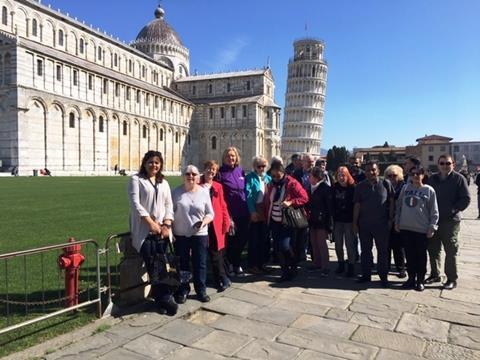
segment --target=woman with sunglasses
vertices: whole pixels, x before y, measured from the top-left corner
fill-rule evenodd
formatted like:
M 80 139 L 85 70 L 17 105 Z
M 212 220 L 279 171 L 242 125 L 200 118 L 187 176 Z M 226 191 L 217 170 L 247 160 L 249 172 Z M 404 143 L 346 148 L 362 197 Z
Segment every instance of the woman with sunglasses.
M 394 261 L 396 269 L 398 273 L 399 278 L 406 278 L 405 267 L 406 267 L 405 262 L 405 252 L 402 239 L 399 233 L 395 231 L 395 227 L 393 223 L 392 229 L 390 233 L 388 257 L 388 263 L 391 267 L 391 255 L 393 252 Z M 404 173 L 402 167 L 395 165 L 391 165 L 386 168 L 384 173 L 384 177 L 390 181 L 394 189 L 394 196 L 396 202 L 405 183 L 404 178 Z
M 422 167 L 415 167 L 410 170 L 409 177 L 412 180 L 402 188 L 397 203 L 395 225 L 395 230 L 401 234 L 406 251 L 408 279 L 402 286 L 407 289 L 414 288 L 418 291 L 423 291 L 426 271 L 428 242 L 433 236 L 438 227 L 439 213 L 435 190 L 430 186 L 423 183 L 425 172 Z
M 208 244 L 208 225 L 215 218 L 209 193 L 198 184 L 199 180 L 199 171 L 194 165 L 188 165 L 183 172 L 183 185 L 178 186 L 173 192 L 172 196 L 174 215 L 173 232 L 176 238 L 175 247 L 176 254 L 180 257 L 180 268 L 184 271 L 190 271 L 190 260 L 192 261 L 193 269 L 193 281 L 198 300 L 202 302 L 207 302 L 211 300 L 206 291 L 207 264 Z M 190 285 L 188 284 L 182 284 L 175 297 L 177 303 L 184 303 L 190 291 Z
M 266 172 L 267 161 L 262 155 L 253 157 L 253 170 L 246 176 L 246 185 L 245 189 L 246 193 L 248 209 L 250 214 L 250 234 L 248 244 L 248 261 L 249 267 L 248 272 L 252 274 L 261 274 L 265 271 L 264 267 L 269 258 L 270 244 L 270 239 L 267 235 L 263 202 L 264 195 L 271 178 Z
M 225 290 L 232 284 L 225 271 L 224 257 L 225 239 L 230 227 L 230 219 L 226 203 L 224 197 L 223 188 L 221 184 L 214 180 L 219 168 L 218 163 L 212 159 L 204 163 L 204 173 L 200 181 L 201 186 L 205 188 L 209 193 L 215 215 L 214 220 L 209 224 L 208 229 L 209 245 L 208 250 L 212 265 L 213 276 L 219 293 Z
M 153 280 L 159 278 L 160 273 L 154 273 L 160 269 L 154 262 L 158 255 L 164 255 L 167 250 L 171 225 L 174 217 L 172 199 L 169 185 L 162 175 L 163 163 L 163 158 L 161 153 L 157 151 L 148 151 L 144 156 L 138 173 L 130 178 L 128 189 L 130 204 L 130 213 L 129 224 L 133 247 L 142 255 L 152 286 L 151 294 L 155 301 L 160 313 L 176 314 L 178 307 L 172 296 L 172 289 L 167 285 Z

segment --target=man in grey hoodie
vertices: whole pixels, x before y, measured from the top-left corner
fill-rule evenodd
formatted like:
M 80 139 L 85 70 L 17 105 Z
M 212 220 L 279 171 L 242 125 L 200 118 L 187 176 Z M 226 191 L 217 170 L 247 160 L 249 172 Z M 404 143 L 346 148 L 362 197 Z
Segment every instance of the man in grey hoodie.
M 438 160 L 438 166 L 439 172 L 435 174 L 429 179 L 428 184 L 432 186 L 436 192 L 439 210 L 439 228 L 429 243 L 429 251 L 431 270 L 430 276 L 424 281 L 427 283 L 441 282 L 440 273 L 440 262 L 441 246 L 443 245 L 446 254 L 445 259 L 445 273 L 447 277 L 447 281 L 443 285 L 444 289 L 451 290 L 457 286 L 457 263 L 456 258 L 459 246 L 458 241 L 458 235 L 460 228 L 461 212 L 467 208 L 470 202 L 470 195 L 466 179 L 460 174 L 454 171 L 455 164 L 452 155 L 441 155 Z

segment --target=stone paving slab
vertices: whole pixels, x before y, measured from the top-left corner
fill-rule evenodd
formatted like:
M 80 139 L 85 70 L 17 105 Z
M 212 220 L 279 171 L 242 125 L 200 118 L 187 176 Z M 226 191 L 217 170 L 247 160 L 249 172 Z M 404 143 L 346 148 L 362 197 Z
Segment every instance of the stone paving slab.
M 215 330 L 210 333 L 204 337 L 192 344 L 192 347 L 196 348 L 220 355 L 231 356 L 253 339 L 249 337 L 244 335 L 237 334 L 233 334 L 229 332 L 219 330 Z
M 327 307 L 332 307 L 344 309 L 347 309 L 351 302 L 350 300 L 342 299 L 338 299 L 330 297 L 303 293 L 299 295 L 298 294 L 284 293 L 281 292 L 278 294 L 279 298 L 292 301 L 300 301 L 319 305 Z
M 181 345 L 163 339 L 159 339 L 151 334 L 146 334 L 124 345 L 124 348 L 138 354 L 155 359 L 158 359 L 166 356 L 172 352 L 182 347 Z
M 52 360 L 77 357 L 78 358 L 85 358 L 86 356 L 93 357 L 99 357 L 125 344 L 125 338 L 122 338 L 116 335 L 105 332 L 88 338 L 84 341 L 75 343 L 61 350 L 45 356 L 45 359 Z
M 377 328 L 388 330 L 394 330 L 397 324 L 399 317 L 392 317 L 388 318 L 371 314 L 357 312 L 359 313 L 353 313 L 352 318 L 351 316 L 350 322 L 360 325 L 364 325 Z
M 132 352 L 126 349 L 122 348 L 118 348 L 108 353 L 103 356 L 99 357 L 99 359 L 104 360 L 151 360 L 152 358 Z
M 445 321 L 456 324 L 471 326 L 475 327 L 480 328 L 480 316 L 476 315 L 472 315 L 458 312 L 453 309 L 449 310 L 428 306 L 419 305 L 416 313 L 423 316 Z
M 337 320 L 331 319 L 305 314 L 303 314 L 291 325 L 292 327 L 316 333 L 320 335 L 327 335 L 349 339 L 358 326 L 354 324 Z
M 471 349 L 480 350 L 480 328 L 475 328 L 464 326 L 452 325 L 450 331 L 449 338 L 450 342 L 454 344 L 463 346 Z
M 310 350 L 306 349 L 308 350 L 305 350 L 300 354 L 296 360 L 342 360 L 346 358 L 342 358 L 314 351 Z
M 284 360 L 295 359 L 297 355 L 300 351 L 300 348 L 275 342 L 264 340 L 255 340 L 247 345 L 236 354 L 236 356 L 242 359 L 255 360 Z
M 288 326 L 294 322 L 300 315 L 300 313 L 272 307 L 262 308 L 251 314 L 250 314 L 249 318 L 255 320 L 271 323 L 282 326 Z
M 413 336 L 364 326 L 360 326 L 358 330 L 352 335 L 352 340 L 379 347 L 409 353 L 416 355 L 422 355 L 426 343 L 425 341 Z
M 226 297 L 254 304 L 260 306 L 265 306 L 271 304 L 276 298 L 265 295 L 241 289 L 234 289 L 225 295 Z
M 400 352 L 391 350 L 389 349 L 381 349 L 375 360 L 420 360 L 425 359 L 425 358 L 410 354 Z
M 151 334 L 164 339 L 187 346 L 210 333 L 212 329 L 206 326 L 198 325 L 193 324 L 185 320 L 181 319 L 177 319 L 156 330 L 151 332 Z
M 404 313 L 396 329 L 396 331 L 415 336 L 422 339 L 433 340 L 441 342 L 447 342 L 450 325 L 446 322 L 422 316 L 406 313 Z
M 424 354 L 423 355 L 425 358 L 433 360 L 480 360 L 480 352 L 463 347 L 449 344 L 432 342 L 428 343 Z
M 169 360 L 221 360 L 228 359 L 223 356 L 205 351 L 200 350 L 186 347 L 185 347 L 171 354 L 164 359 Z
M 297 301 L 293 302 L 288 300 L 282 299 L 278 299 L 270 306 L 278 308 L 293 311 L 298 313 L 302 313 L 321 316 L 326 314 L 329 309 L 328 307 L 316 304 L 307 303 L 302 301 Z
M 347 322 L 350 320 L 354 313 L 354 312 L 347 310 L 335 308 L 331 308 L 326 314 L 325 317 L 328 318 Z
M 259 309 L 259 306 L 250 303 L 229 298 L 223 297 L 215 300 L 209 303 L 203 305 L 203 308 L 216 312 L 244 317 L 255 311 Z
M 320 336 L 317 334 L 311 332 L 289 328 L 277 338 L 279 342 L 312 350 L 329 355 L 355 360 L 373 359 L 378 351 L 378 348 L 367 344 L 363 344 L 343 339 L 327 336 Z
M 216 329 L 228 331 L 239 334 L 247 335 L 251 337 L 259 339 L 273 340 L 286 328 L 270 323 L 242 318 L 229 315 L 225 315 L 210 325 Z

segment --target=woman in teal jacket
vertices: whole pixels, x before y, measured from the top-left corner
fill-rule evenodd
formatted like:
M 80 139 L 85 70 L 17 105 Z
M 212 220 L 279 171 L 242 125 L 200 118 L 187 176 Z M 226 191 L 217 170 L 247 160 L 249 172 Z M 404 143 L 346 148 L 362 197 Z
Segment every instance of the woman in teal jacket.
M 264 272 L 266 263 L 269 259 L 270 247 L 270 238 L 267 233 L 263 204 L 263 199 L 267 186 L 271 179 L 266 173 L 267 160 L 262 156 L 255 156 L 253 159 L 253 170 L 246 177 L 246 189 L 245 187 L 248 208 L 250 215 L 250 233 L 248 245 L 248 261 L 249 267 L 248 272 L 254 274 L 261 274 Z

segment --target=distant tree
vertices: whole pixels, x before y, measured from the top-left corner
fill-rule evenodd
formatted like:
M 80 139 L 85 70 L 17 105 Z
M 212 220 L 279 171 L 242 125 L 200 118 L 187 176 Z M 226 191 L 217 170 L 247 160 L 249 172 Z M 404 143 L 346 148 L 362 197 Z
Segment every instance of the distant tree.
M 387 161 L 389 162 L 393 162 L 391 163 L 397 162 L 398 158 L 397 160 L 397 156 L 392 150 L 387 156 Z
M 386 140 L 383 146 L 385 148 L 391 147 L 390 146 Z
M 383 153 L 379 153 L 378 160 L 380 162 L 384 162 L 386 161 L 385 156 Z
M 327 155 L 327 170 L 332 171 L 332 172 L 337 170 L 339 166 L 343 165 L 347 163 L 350 156 L 350 154 L 346 147 L 344 146 L 340 147 L 334 146 L 332 148 L 328 150 Z

